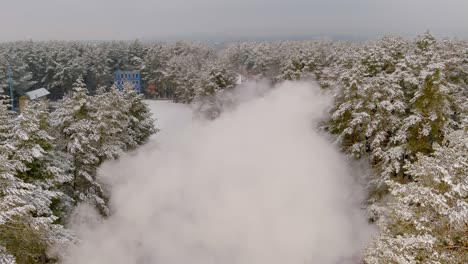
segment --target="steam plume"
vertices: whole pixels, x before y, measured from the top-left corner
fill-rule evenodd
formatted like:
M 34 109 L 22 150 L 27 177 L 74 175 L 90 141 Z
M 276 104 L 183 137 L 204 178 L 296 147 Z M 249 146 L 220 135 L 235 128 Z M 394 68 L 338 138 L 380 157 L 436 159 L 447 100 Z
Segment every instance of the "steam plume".
M 111 264 L 148 263 L 175 264 L 293 264 L 314 263 L 323 264 L 350 263 L 353 256 L 359 255 L 368 238 L 369 229 L 359 207 L 362 192 L 352 176 L 352 172 L 344 157 L 316 127 L 330 103 L 330 98 L 320 93 L 319 89 L 309 83 L 284 83 L 262 96 L 242 103 L 213 122 L 192 122 L 188 109 L 169 103 L 153 103 L 162 133 L 143 149 L 118 161 L 106 164 L 101 171 L 103 179 L 111 186 L 113 215 L 104 221 L 90 221 L 90 211 L 83 206 L 77 214 L 78 220 L 87 215 L 86 221 L 76 221 L 75 228 L 82 237 L 82 242 L 71 250 L 66 264 Z

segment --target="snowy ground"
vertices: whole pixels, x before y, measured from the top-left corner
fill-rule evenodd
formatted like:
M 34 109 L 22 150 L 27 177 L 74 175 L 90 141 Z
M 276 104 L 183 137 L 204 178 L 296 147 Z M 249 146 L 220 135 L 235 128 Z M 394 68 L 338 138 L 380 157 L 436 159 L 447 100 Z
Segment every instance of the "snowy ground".
M 189 106 L 186 105 L 173 103 L 172 101 L 162 100 L 161 101 L 155 100 L 146 100 L 145 102 L 147 103 L 156 119 L 156 127 L 160 129 L 159 133 L 153 137 L 153 140 L 162 140 L 166 137 L 173 135 L 172 136 L 182 131 L 184 127 L 188 126 L 192 121 L 192 111 Z

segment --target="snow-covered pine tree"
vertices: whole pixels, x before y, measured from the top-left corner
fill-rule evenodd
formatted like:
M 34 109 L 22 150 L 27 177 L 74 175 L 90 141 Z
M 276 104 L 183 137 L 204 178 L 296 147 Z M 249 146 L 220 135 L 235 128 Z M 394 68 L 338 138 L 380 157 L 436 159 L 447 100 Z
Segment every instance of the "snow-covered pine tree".
M 391 192 L 391 197 L 384 214 L 379 223 L 382 233 L 374 239 L 373 243 L 366 252 L 366 260 L 367 264 L 391 263 L 465 263 L 468 258 L 468 239 L 466 235 L 468 230 L 468 129 L 453 132 L 445 138 L 442 146 L 435 144 L 433 155 L 427 156 L 420 152 L 417 156 L 417 160 L 414 164 L 407 163 L 407 171 L 412 177 L 414 181 L 404 184 L 392 180 L 388 182 Z
M 283 47 L 285 48 L 284 53 L 284 57 L 280 63 L 280 73 L 277 79 L 284 80 L 298 80 L 304 78 L 314 77 L 312 72 L 316 70 L 315 57 L 317 55 L 314 51 L 315 43 L 311 42 L 309 43 L 287 42 Z
M 272 79 L 279 74 L 279 53 L 275 50 L 273 45 L 265 43 L 251 43 L 250 50 L 249 54 L 251 54 L 246 62 L 246 70 L 251 74 L 260 76 L 263 78 L 268 78 Z
M 235 43 L 237 44 L 232 44 L 227 47 L 223 52 L 223 60 L 227 62 L 231 67 L 234 70 L 238 73 L 243 74 L 247 74 L 249 66 L 247 62 L 251 56 L 251 51 L 249 47 L 248 47 L 246 43 Z
M 198 80 L 196 92 L 196 98 L 199 99 L 203 98 L 203 97 L 212 95 L 218 91 L 223 90 L 230 89 L 234 87 L 236 83 L 236 74 L 228 69 L 227 67 L 220 62 L 215 61 L 207 63 L 207 65 L 202 71 L 200 79 Z
M 63 183 L 68 183 L 73 179 L 67 169 L 67 165 L 68 161 L 64 160 L 62 154 L 56 150 L 56 147 L 50 134 L 49 114 L 47 104 L 41 101 L 33 101 L 27 103 L 25 111 L 15 121 L 15 125 L 12 130 L 13 132 L 10 142 L 14 147 L 14 151 L 10 159 L 20 162 L 15 174 L 25 182 L 33 184 L 35 188 L 34 192 L 43 196 L 43 199 L 34 199 L 33 204 L 36 208 L 36 214 L 44 216 L 49 216 L 54 218 L 59 217 L 63 217 L 70 212 L 69 198 L 61 191 Z M 64 212 L 58 208 L 63 206 L 68 207 Z M 53 203 L 55 208 L 51 208 Z
M 30 263 L 36 259 L 41 258 L 46 256 L 46 249 L 53 236 L 50 231 L 52 227 L 55 229 L 51 224 L 56 219 L 51 213 L 49 207 L 51 203 L 51 198 L 54 194 L 35 185 L 25 182 L 15 175 L 19 168 L 25 168 L 21 161 L 11 159 L 15 150 L 15 145 L 11 137 L 5 140 L 0 142 L 0 247 L 5 247 L 10 256 L 9 259 L 14 256 L 18 263 Z M 6 112 L 3 105 L 0 105 L 0 117 Z M 6 254 L 0 253 L 1 256 Z
M 192 103 L 196 95 L 195 90 L 196 82 L 198 81 L 199 75 L 198 74 L 202 65 L 200 60 L 193 54 L 189 54 L 187 55 L 181 55 L 172 57 L 168 62 L 167 67 L 165 70 L 165 83 L 170 85 L 174 87 L 174 98 L 177 102 L 188 103 Z
M 54 89 L 53 92 L 58 94 L 60 97 L 63 96 L 70 91 L 73 86 L 74 81 L 81 76 L 86 72 L 84 59 L 82 58 L 79 49 L 78 51 L 79 43 L 69 43 L 69 45 L 65 45 L 62 49 L 59 50 L 55 56 L 54 64 L 55 68 L 54 69 L 52 79 L 49 84 L 50 88 Z
M 197 113 L 202 115 L 206 118 L 211 119 L 217 118 L 221 114 L 222 104 L 218 97 L 220 93 L 225 92 L 235 87 L 236 83 L 236 73 L 230 70 L 222 63 L 218 61 L 208 62 L 196 83 L 196 94 L 195 101 Z
M 5 248 L 1 246 L 0 247 L 0 263 L 5 264 L 16 264 L 16 260 L 13 255 L 9 254 Z
M 133 141 L 140 145 L 146 142 L 150 137 L 158 131 L 154 125 L 155 120 L 152 118 L 152 114 L 150 110 L 147 105 L 143 101 L 143 95 L 139 95 L 136 90 L 131 83 L 125 83 L 124 88 L 122 92 L 123 98 L 128 106 L 125 110 L 125 114 L 129 119 L 129 129 L 128 133 L 133 137 Z
M 453 99 L 450 95 L 450 89 L 447 84 L 441 77 L 442 70 L 445 66 L 442 64 L 433 64 L 428 66 L 428 71 L 424 73 L 426 75 L 420 87 L 411 101 L 412 106 L 411 109 L 412 114 L 405 120 L 405 125 L 404 129 L 408 129 L 408 145 L 410 152 L 414 155 L 419 152 L 427 154 L 432 152 L 432 145 L 435 143 L 441 143 L 445 135 L 450 132 L 450 117 L 453 113 Z
M 378 177 L 385 179 L 400 172 L 403 162 L 403 154 L 399 141 L 395 141 L 395 136 L 402 124 L 406 108 L 404 93 L 399 85 L 399 79 L 394 73 L 396 61 L 391 61 L 389 51 L 383 47 L 384 41 L 374 44 L 370 44 L 354 54 L 356 63 L 340 74 L 340 80 L 338 84 L 341 88 L 335 97 L 335 106 L 332 110 L 332 116 L 330 124 L 330 131 L 338 135 L 338 139 L 344 150 L 355 158 L 369 158 L 371 163 L 377 170 Z
M 167 45 L 157 44 L 149 48 L 143 62 L 141 69 L 142 78 L 145 83 L 150 84 L 157 86 L 158 94 L 159 96 L 167 98 L 171 98 L 173 95 L 173 90 L 171 86 L 171 82 L 167 82 L 166 76 L 167 63 L 171 57 L 171 53 Z
M 57 169 L 49 165 L 45 158 L 46 154 L 53 149 L 53 138 L 49 135 L 48 112 L 47 105 L 43 102 L 38 101 L 34 102 L 27 102 L 25 112 L 20 115 L 16 118 L 14 127 L 12 129 L 12 135 L 10 139 L 15 148 L 14 154 L 11 159 L 20 161 L 24 166 L 19 169 L 19 177 L 26 181 L 43 180 L 47 178 L 53 177 Z
M 129 66 L 130 70 L 141 70 L 141 69 L 143 65 L 144 57 L 145 57 L 147 52 L 147 48 L 139 40 L 135 40 L 129 45 L 128 50 L 128 58 Z
M 56 59 L 56 55 L 54 51 L 50 51 L 45 54 L 44 63 L 44 72 L 39 81 L 43 84 L 50 89 L 52 88 L 52 84 L 54 76 L 55 76 L 55 72 L 57 65 Z M 55 97 L 55 94 L 52 94 L 52 97 Z
M 3 65 L 0 68 L 0 91 L 7 91 L 10 85 L 8 76 L 9 66 L 11 66 L 12 82 L 14 90 L 15 97 L 23 95 L 26 92 L 37 82 L 33 80 L 33 73 L 29 70 L 28 65 L 16 52 L 10 52 L 4 55 L 2 60 L 0 57 L 0 65 Z
M 108 68 L 109 68 L 111 73 L 121 70 L 128 70 L 129 66 L 128 59 L 128 45 L 122 42 L 113 41 L 110 43 L 105 43 L 106 48 L 107 52 L 107 56 Z
M 256 76 L 273 79 L 279 74 L 280 54 L 283 54 L 283 50 L 278 49 L 277 45 L 270 43 L 247 42 L 243 43 L 239 43 L 231 45 L 223 51 L 221 58 L 233 71 L 243 75 Z
M 108 92 L 102 87 L 98 90 L 98 94 L 92 98 L 96 107 L 96 111 L 90 114 L 96 123 L 97 134 L 99 138 L 96 147 L 101 164 L 105 160 L 118 158 L 124 151 L 137 147 L 137 143 L 129 130 L 130 117 L 126 115 L 127 111 L 130 107 L 129 102 L 125 100 L 120 91 L 116 87 L 112 86 Z
M 92 93 L 94 94 L 98 87 L 110 85 L 112 82 L 112 74 L 108 65 L 108 50 L 102 45 L 88 45 L 83 56 L 85 64 L 86 62 L 87 78 L 86 77 L 88 87 L 92 87 Z
M 0 144 L 4 144 L 8 141 L 6 140 L 11 137 L 13 124 L 13 112 L 9 109 L 11 108 L 11 104 L 10 97 L 6 96 L 0 94 Z
M 34 90 L 39 87 L 44 87 L 41 82 L 46 70 L 46 56 L 47 52 L 44 43 L 34 42 L 31 40 L 22 42 L 20 47 L 21 51 L 21 56 L 23 60 L 28 66 L 29 71 L 32 73 L 32 79 L 35 83 L 33 86 Z
M 433 151 L 432 147 L 434 143 L 441 143 L 444 137 L 459 126 L 455 117 L 455 113 L 460 108 L 453 96 L 457 89 L 457 85 L 452 82 L 447 74 L 451 63 L 451 58 L 447 56 L 443 56 L 440 46 L 434 36 L 427 32 L 423 35 L 418 37 L 410 54 L 404 59 L 400 65 L 406 72 L 403 76 L 402 82 L 409 106 L 409 115 L 405 118 L 404 123 L 399 134 L 400 139 L 406 141 L 409 159 L 414 159 L 417 153 L 421 152 L 427 154 Z
M 99 164 L 99 152 L 97 148 L 99 139 L 99 134 L 97 128 L 96 120 L 93 119 L 93 115 L 96 111 L 96 103 L 87 95 L 88 91 L 81 77 L 74 83 L 72 93 L 65 96 L 57 110 L 51 114 L 51 124 L 56 130 L 58 134 L 54 136 L 59 140 L 58 148 L 69 156 L 72 178 L 70 189 L 67 194 L 77 202 L 87 202 L 97 207 L 102 214 L 107 214 L 108 210 L 101 186 L 96 180 L 96 171 Z
M 324 71 L 336 61 L 333 43 L 325 41 L 305 41 L 303 42 L 283 42 L 277 49 L 279 50 L 281 58 L 276 60 L 279 68 L 279 73 L 276 78 L 280 80 L 297 80 L 303 78 L 313 78 L 319 80 L 326 75 Z
M 35 263 L 40 260 L 45 262 L 48 258 L 47 253 L 48 248 L 53 245 L 58 245 L 65 246 L 75 239 L 62 225 L 55 223 L 58 218 L 54 215 L 50 209 L 53 199 L 57 193 L 46 190 L 39 186 L 32 184 L 26 183 L 19 178 L 15 176 L 19 161 L 9 160 L 4 154 L 10 151 L 0 144 L 0 247 L 5 247 L 8 253 L 14 257 L 18 263 Z
M 18 215 L 23 215 L 34 209 L 31 205 L 28 205 L 24 197 L 30 194 L 29 190 L 32 186 L 24 183 L 24 182 L 15 176 L 16 170 L 18 163 L 11 160 L 10 159 L 14 150 L 14 146 L 9 138 L 12 136 L 11 130 L 13 127 L 13 120 L 10 111 L 8 111 L 6 104 L 0 102 L 0 134 L 1 138 L 0 145 L 0 225 L 3 224 Z

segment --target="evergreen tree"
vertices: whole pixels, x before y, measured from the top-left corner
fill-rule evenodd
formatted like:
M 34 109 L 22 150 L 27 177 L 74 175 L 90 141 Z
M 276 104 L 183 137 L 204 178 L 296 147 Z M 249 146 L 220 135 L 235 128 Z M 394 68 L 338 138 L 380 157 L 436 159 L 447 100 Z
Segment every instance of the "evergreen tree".
M 25 183 L 20 179 L 15 176 L 16 169 L 18 166 L 18 162 L 9 159 L 9 157 L 12 153 L 13 150 L 10 145 L 1 144 L 0 147 L 0 226 L 19 217 L 26 215 L 35 209 L 33 205 L 30 204 L 31 200 L 29 198 L 32 194 L 31 190 L 35 187 Z
M 101 45 L 89 45 L 85 51 L 84 55 L 84 59 L 87 66 L 87 85 L 93 95 L 95 93 L 98 87 L 110 85 L 112 82 L 112 73 L 108 65 L 108 50 Z
M 146 47 L 138 40 L 134 40 L 129 46 L 128 57 L 128 61 L 130 65 L 130 69 L 133 70 L 141 70 L 141 69 L 143 65 L 144 58 L 146 55 L 146 51 L 147 53 Z
M 56 242 L 55 238 L 60 237 L 69 237 L 68 233 L 61 226 L 53 224 L 57 219 L 52 213 L 50 209 L 52 200 L 57 194 L 44 189 L 40 186 L 25 182 L 16 176 L 16 172 L 25 166 L 20 161 L 9 159 L 13 154 L 14 149 L 10 148 L 10 145 L 0 145 L 0 247 L 5 247 L 8 253 L 14 256 L 18 263 L 36 263 L 47 258 L 47 247 Z
M 50 88 L 54 88 L 59 95 L 62 96 L 69 92 L 72 87 L 75 80 L 79 77 L 85 75 L 85 63 L 81 57 L 80 51 L 73 45 L 79 45 L 73 43 L 69 46 L 67 46 L 63 49 L 58 51 L 55 60 L 55 65 L 54 74 L 52 80 L 50 84 Z
M 48 110 L 43 102 L 27 102 L 26 109 L 15 121 L 15 125 L 12 130 L 13 131 L 11 139 L 15 147 L 15 151 L 12 158 L 15 160 L 21 161 L 24 167 L 20 168 L 19 174 L 21 178 L 27 181 L 34 180 L 43 180 L 48 177 L 50 177 L 58 169 L 50 167 L 45 157 L 53 148 L 53 139 L 48 132 L 49 128 L 48 121 Z M 46 172 L 50 170 L 50 174 Z
M 107 52 L 108 59 L 107 62 L 111 73 L 113 73 L 120 70 L 127 70 L 129 69 L 128 60 L 128 49 L 126 44 L 125 43 L 113 41 L 113 42 L 105 44 Z
M 11 108 L 10 102 L 10 98 L 7 96 L 0 95 L 0 144 L 4 144 L 8 141 L 6 140 L 11 137 L 13 124 L 13 112 L 8 108 Z
M 126 115 L 127 111 L 130 107 L 129 103 L 124 98 L 121 92 L 114 86 L 108 91 L 101 87 L 98 92 L 98 94 L 92 99 L 97 108 L 95 112 L 91 114 L 92 118 L 95 120 L 97 127 L 96 127 L 99 138 L 96 147 L 98 151 L 98 155 L 101 164 L 105 160 L 114 159 L 118 158 L 124 151 L 137 147 L 137 143 L 129 131 L 130 117 Z
M 202 66 L 199 59 L 193 54 L 183 55 L 172 57 L 168 64 L 167 69 L 165 72 L 165 83 L 170 85 L 174 87 L 174 98 L 176 102 L 189 103 L 193 102 L 196 94 L 195 89 L 196 83 L 199 77 L 198 74 L 199 71 Z
M 5 264 L 16 264 L 16 262 L 15 257 L 8 253 L 7 252 L 5 248 L 0 246 L 0 263 Z
M 7 91 L 9 90 L 10 83 L 9 78 L 9 69 L 11 69 L 12 84 L 15 97 L 20 96 L 27 92 L 27 91 L 37 82 L 33 80 L 33 75 L 29 68 L 27 63 L 15 52 L 10 52 L 6 55 L 4 55 L 3 62 L 0 63 L 4 65 L 0 69 L 0 90 Z
M 366 48 L 365 53 L 355 53 L 357 63 L 341 73 L 339 84 L 342 88 L 336 93 L 330 126 L 330 131 L 338 135 L 338 139 L 345 151 L 355 158 L 369 158 L 370 162 L 377 170 L 379 185 L 387 178 L 401 172 L 405 150 L 402 142 L 396 136 L 401 126 L 406 110 L 405 94 L 399 84 L 399 77 L 387 68 L 390 62 L 386 61 L 389 56 L 388 50 L 382 47 L 383 42 Z
M 373 243 L 366 253 L 366 262 L 370 264 L 381 263 L 465 263 L 468 256 L 466 249 L 468 245 L 468 240 L 466 235 L 468 223 L 468 180 L 466 176 L 468 172 L 468 130 L 460 130 L 450 134 L 444 141 L 442 146 L 436 144 L 434 154 L 428 157 L 420 152 L 417 156 L 417 161 L 413 164 L 408 163 L 408 172 L 415 181 L 406 184 L 402 184 L 395 181 L 389 181 L 392 197 L 384 214 L 379 222 L 382 232 L 380 236 L 376 237 Z
M 167 74 L 165 70 L 168 68 L 167 63 L 171 55 L 169 48 L 165 45 L 153 45 L 148 51 L 141 68 L 141 72 L 144 82 L 150 85 L 158 87 L 157 88 L 158 95 L 167 98 L 173 97 L 173 88 L 170 81 L 168 82 L 167 78 Z
M 78 202 L 84 201 L 90 203 L 98 208 L 102 214 L 107 214 L 108 210 L 101 185 L 96 180 L 96 171 L 99 164 L 99 153 L 97 147 L 99 139 L 99 134 L 96 128 L 96 123 L 93 117 L 93 113 L 96 112 L 96 106 L 87 94 L 87 90 L 82 78 L 79 78 L 73 86 L 73 92 L 62 100 L 59 108 L 51 115 L 51 123 L 58 133 L 57 137 L 60 141 L 59 145 L 59 149 L 68 154 L 70 159 L 71 173 L 73 178 L 71 182 L 71 191 L 68 195 Z
M 151 112 L 147 105 L 143 101 L 143 96 L 138 94 L 137 92 L 130 83 L 125 83 L 123 91 L 123 98 L 128 106 L 125 110 L 125 114 L 129 119 L 129 123 L 128 127 L 129 129 L 127 133 L 131 135 L 133 139 L 133 141 L 140 145 L 144 143 L 149 139 L 151 135 L 155 134 L 157 130 L 154 126 L 154 120 L 152 116 Z
M 445 135 L 451 131 L 451 121 L 450 119 L 454 112 L 453 103 L 454 101 L 450 95 L 450 89 L 447 84 L 441 78 L 441 68 L 444 65 L 428 65 L 428 71 L 420 87 L 411 101 L 411 115 L 405 121 L 404 129 L 408 129 L 408 148 L 413 155 L 420 152 L 427 154 L 432 153 L 432 145 L 435 143 L 441 143 Z
M 223 65 L 219 62 L 212 62 L 204 70 L 197 82 L 195 99 L 196 101 L 198 113 L 203 115 L 206 118 L 213 119 L 217 117 L 221 114 L 222 106 L 218 97 L 219 93 L 223 91 L 229 90 L 234 88 L 236 84 L 236 74 Z

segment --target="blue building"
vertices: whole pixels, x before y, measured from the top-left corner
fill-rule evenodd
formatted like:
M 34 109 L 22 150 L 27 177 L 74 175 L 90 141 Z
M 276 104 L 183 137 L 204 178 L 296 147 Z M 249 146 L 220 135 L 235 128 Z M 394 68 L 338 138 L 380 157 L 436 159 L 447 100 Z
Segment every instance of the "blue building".
M 121 91 L 122 91 L 125 82 L 131 83 L 135 89 L 137 89 L 139 94 L 141 94 L 142 90 L 141 76 L 140 72 L 136 71 L 118 71 L 114 73 L 114 81 L 117 88 Z

